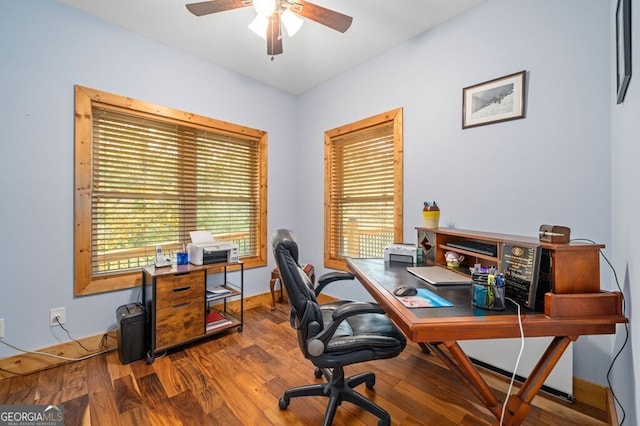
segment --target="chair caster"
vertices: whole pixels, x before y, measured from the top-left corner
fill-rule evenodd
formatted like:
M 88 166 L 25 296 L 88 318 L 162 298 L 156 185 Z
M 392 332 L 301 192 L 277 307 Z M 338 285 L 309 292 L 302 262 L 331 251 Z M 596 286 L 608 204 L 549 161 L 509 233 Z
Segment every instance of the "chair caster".
M 372 377 L 372 378 L 366 381 L 365 382 L 366 388 L 370 390 L 371 390 L 374 388 L 375 382 L 375 376 Z
M 321 369 L 317 368 L 315 368 L 314 372 L 314 376 L 317 378 L 321 378 L 323 375 L 323 373 Z
M 288 407 L 290 402 L 289 400 L 284 398 L 285 397 L 281 397 L 279 400 L 279 409 L 282 410 L 286 410 Z

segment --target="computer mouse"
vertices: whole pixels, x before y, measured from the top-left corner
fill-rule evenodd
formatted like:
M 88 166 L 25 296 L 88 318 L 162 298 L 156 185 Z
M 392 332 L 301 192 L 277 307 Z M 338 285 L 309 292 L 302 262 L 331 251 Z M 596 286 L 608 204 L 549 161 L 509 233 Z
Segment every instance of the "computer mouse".
M 417 294 L 417 290 L 415 287 L 407 285 L 402 285 L 398 287 L 392 292 L 397 296 L 413 296 Z

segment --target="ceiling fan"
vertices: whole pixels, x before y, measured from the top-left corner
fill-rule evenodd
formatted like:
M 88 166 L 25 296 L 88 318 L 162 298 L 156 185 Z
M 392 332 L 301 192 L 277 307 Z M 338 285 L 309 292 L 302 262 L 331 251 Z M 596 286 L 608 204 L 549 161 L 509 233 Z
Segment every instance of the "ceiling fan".
M 344 33 L 351 25 L 353 18 L 343 14 L 303 0 L 211 0 L 196 3 L 186 4 L 186 8 L 194 15 L 201 16 L 246 7 L 254 6 L 257 16 L 249 26 L 254 32 L 267 40 L 267 54 L 273 56 L 283 53 L 282 40 L 282 26 L 284 26 L 291 38 L 304 22 L 300 17 L 306 18 L 326 26 L 334 30 Z

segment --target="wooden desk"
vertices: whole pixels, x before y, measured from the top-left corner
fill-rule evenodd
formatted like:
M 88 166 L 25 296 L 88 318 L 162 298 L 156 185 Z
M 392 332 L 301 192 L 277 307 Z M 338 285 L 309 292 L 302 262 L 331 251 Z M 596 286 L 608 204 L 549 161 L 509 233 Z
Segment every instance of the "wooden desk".
M 505 311 L 489 311 L 471 306 L 469 286 L 434 287 L 406 272 L 406 264 L 385 262 L 381 259 L 347 259 L 347 266 L 389 316 L 411 340 L 432 351 L 443 360 L 446 364 L 495 416 L 497 425 L 502 415 L 503 405 L 456 341 L 460 340 L 510 338 L 520 337 L 516 306 L 508 302 Z M 614 334 L 618 323 L 624 323 L 628 321 L 622 314 L 562 319 L 555 319 L 523 308 L 521 317 L 525 337 L 554 336 L 552 341 L 517 394 L 509 396 L 503 421 L 503 425 L 520 425 L 530 410 L 530 403 L 570 343 L 581 335 Z M 403 284 L 427 288 L 453 303 L 454 307 L 424 308 L 406 308 L 392 293 L 393 289 Z

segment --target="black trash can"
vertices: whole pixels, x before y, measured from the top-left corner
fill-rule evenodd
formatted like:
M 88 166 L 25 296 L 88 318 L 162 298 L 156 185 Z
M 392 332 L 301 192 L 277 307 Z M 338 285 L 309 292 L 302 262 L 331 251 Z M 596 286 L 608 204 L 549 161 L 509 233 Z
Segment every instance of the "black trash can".
M 126 364 L 141 359 L 145 357 L 145 329 L 146 317 L 145 310 L 142 304 L 138 303 L 130 303 L 132 304 L 122 305 L 116 310 L 118 351 L 120 362 Z

